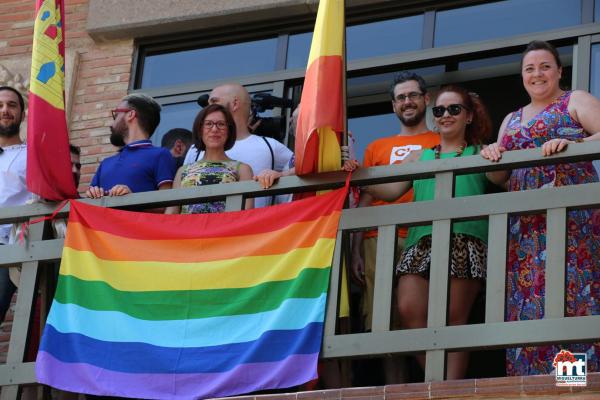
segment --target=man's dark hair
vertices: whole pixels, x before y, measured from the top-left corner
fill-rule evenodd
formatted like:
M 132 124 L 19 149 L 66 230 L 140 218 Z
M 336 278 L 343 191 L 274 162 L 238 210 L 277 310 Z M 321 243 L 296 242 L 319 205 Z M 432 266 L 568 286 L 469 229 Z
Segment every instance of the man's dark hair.
M 185 145 L 189 147 L 193 141 L 192 132 L 187 129 L 181 128 L 175 128 L 168 131 L 163 137 L 161 141 L 161 147 L 171 150 L 173 148 L 177 140 L 181 140 Z
M 21 109 L 21 113 L 23 113 L 25 110 L 25 106 L 24 99 L 21 93 L 16 89 L 12 87 L 8 86 L 0 86 L 0 91 L 5 91 L 7 90 L 12 92 L 16 94 L 18 98 Z
M 130 108 L 136 111 L 140 127 L 151 137 L 160 122 L 160 118 L 161 106 L 151 97 L 141 93 L 135 93 L 124 97 L 122 101 L 126 101 Z
M 236 127 L 235 122 L 231 113 L 226 107 L 218 104 L 210 104 L 199 112 L 194 121 L 192 129 L 194 144 L 199 151 L 204 151 L 206 148 L 202 140 L 202 132 L 204 121 L 207 116 L 215 112 L 222 112 L 224 115 L 228 130 L 228 135 L 224 146 L 224 150 L 229 150 L 234 146 L 236 139 Z
M 389 92 L 392 100 L 395 100 L 394 93 L 395 87 L 399 84 L 409 81 L 416 81 L 422 94 L 427 94 L 426 84 L 423 78 L 419 75 L 413 72 L 409 71 L 402 71 L 395 75 L 394 80 L 390 88 Z
M 71 153 L 75 154 L 79 156 L 81 153 L 80 147 L 70 144 L 69 146 L 70 150 L 70 154 Z

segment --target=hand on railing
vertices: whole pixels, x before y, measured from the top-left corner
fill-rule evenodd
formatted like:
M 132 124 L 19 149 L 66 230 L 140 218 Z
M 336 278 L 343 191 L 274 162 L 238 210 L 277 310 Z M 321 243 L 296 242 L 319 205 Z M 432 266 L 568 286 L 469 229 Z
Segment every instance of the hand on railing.
M 97 186 L 90 186 L 86 192 L 86 197 L 95 199 L 96 198 L 100 198 L 106 196 L 122 196 L 127 194 L 132 193 L 130 188 L 126 185 L 120 184 L 112 187 L 110 190 L 106 191 L 102 188 Z
M 360 165 L 358 161 L 356 160 L 346 160 L 343 165 L 342 168 L 342 170 L 348 172 L 352 172 L 360 167 Z
M 500 160 L 502 156 L 502 153 L 506 151 L 506 148 L 500 146 L 496 143 L 493 143 L 489 145 L 484 147 L 483 147 L 480 153 L 480 155 L 484 158 L 489 160 L 493 162 L 496 162 Z
M 549 156 L 553 154 L 558 153 L 566 149 L 569 143 L 575 143 L 575 141 L 570 140 L 562 138 L 556 138 L 545 142 L 542 146 L 542 156 Z
M 258 175 L 253 176 L 253 180 L 258 182 L 263 189 L 268 189 L 281 177 L 285 175 L 281 172 L 277 171 L 268 169 L 263 171 Z

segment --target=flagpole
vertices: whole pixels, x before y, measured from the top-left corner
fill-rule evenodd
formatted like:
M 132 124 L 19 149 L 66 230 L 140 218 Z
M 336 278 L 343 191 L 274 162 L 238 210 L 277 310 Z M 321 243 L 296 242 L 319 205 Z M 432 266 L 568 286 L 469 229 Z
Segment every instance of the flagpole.
M 343 129 L 341 137 L 341 164 L 350 159 L 348 141 L 349 143 L 348 137 L 347 100 L 347 60 L 346 35 L 345 0 L 341 0 L 343 8 L 343 43 L 342 66 L 343 70 L 342 75 L 342 95 L 343 117 Z

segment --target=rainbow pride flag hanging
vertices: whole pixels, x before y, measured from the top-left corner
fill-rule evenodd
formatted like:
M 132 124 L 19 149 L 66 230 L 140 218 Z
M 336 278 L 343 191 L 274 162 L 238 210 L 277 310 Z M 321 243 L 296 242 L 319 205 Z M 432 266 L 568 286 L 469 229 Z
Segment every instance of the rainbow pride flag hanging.
M 38 381 L 63 390 L 89 394 L 160 399 L 221 397 L 262 390 L 295 386 L 316 378 L 316 368 L 322 339 L 325 305 L 336 234 L 346 189 L 340 189 L 324 195 L 277 206 L 238 212 L 204 215 L 162 215 L 114 210 L 72 201 L 58 284 L 37 357 L 36 370 Z

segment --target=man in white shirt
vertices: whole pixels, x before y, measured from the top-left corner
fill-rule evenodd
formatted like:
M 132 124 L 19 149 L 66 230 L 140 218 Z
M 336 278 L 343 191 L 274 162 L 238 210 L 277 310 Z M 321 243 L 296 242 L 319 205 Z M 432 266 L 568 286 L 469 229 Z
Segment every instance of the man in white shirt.
M 10 207 L 22 205 L 32 198 L 32 194 L 26 189 L 26 175 L 27 152 L 26 147 L 19 135 L 21 123 L 25 115 L 23 97 L 16 89 L 6 86 L 0 86 L 0 207 Z M 9 277 L 8 268 L 0 266 L 0 323 L 4 320 L 5 314 L 8 309 L 13 294 L 16 289 Z M 0 228 L 0 245 L 5 245 L 9 243 L 9 236 L 12 224 L 2 224 Z
M 236 141 L 233 147 L 226 152 L 227 156 L 250 165 L 255 176 L 265 170 L 283 171 L 287 166 L 294 153 L 281 143 L 274 139 L 251 134 L 247 128 L 251 110 L 251 99 L 246 89 L 241 85 L 232 83 L 219 86 L 213 89 L 209 97 L 209 104 L 219 104 L 228 108 L 233 115 L 236 126 Z M 184 161 L 184 165 L 190 164 L 202 158 L 203 153 L 198 154 L 197 150 L 193 145 L 188 152 Z M 272 197 L 255 198 L 255 208 L 263 207 L 272 204 Z

